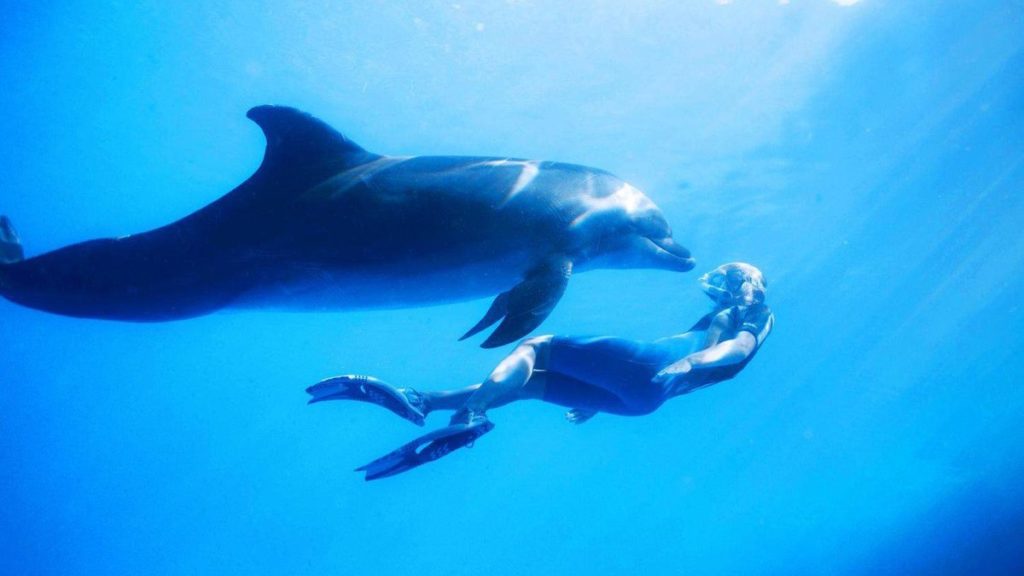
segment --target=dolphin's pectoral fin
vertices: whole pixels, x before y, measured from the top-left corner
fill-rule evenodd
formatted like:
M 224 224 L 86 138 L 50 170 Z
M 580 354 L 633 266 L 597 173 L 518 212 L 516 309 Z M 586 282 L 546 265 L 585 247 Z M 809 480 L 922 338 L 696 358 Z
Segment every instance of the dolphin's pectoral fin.
M 471 337 L 500 320 L 507 314 L 507 306 L 509 295 L 509 290 L 498 295 L 494 300 L 483 318 L 459 339 L 461 341 Z
M 540 325 L 553 309 L 566 289 L 572 270 L 572 261 L 565 257 L 550 260 L 532 270 L 525 279 L 510 290 L 499 295 L 481 321 L 468 332 L 463 338 L 469 337 L 494 323 L 503 316 L 503 320 L 495 330 L 480 346 L 487 348 L 498 347 L 523 337 Z

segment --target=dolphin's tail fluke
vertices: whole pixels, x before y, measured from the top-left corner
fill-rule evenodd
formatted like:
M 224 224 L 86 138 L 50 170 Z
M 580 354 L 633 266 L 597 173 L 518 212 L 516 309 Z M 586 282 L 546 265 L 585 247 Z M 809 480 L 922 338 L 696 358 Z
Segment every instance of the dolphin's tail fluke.
M 24 258 L 24 254 L 22 246 L 18 236 L 9 218 L 5 216 L 0 216 L 0 264 L 10 264 L 22 261 Z

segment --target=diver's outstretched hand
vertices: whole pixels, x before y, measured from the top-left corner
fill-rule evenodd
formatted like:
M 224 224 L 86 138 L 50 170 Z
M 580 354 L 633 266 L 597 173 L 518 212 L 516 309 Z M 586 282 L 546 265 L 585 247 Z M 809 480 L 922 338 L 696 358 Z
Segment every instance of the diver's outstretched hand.
M 568 422 L 578 425 L 587 422 L 599 412 L 590 410 L 578 408 L 574 408 L 565 413 L 565 417 Z
M 652 382 L 659 385 L 674 385 L 677 380 L 686 375 L 692 370 L 692 366 L 690 362 L 687 358 L 683 358 L 660 371 L 652 378 Z

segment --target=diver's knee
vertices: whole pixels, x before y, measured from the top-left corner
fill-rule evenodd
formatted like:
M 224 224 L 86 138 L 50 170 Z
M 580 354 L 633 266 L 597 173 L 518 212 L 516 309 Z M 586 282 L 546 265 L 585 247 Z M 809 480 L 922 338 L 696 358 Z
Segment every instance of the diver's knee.
M 550 345 L 553 335 L 543 335 L 524 339 L 518 345 L 515 352 L 525 357 L 529 357 L 533 367 L 540 369 L 547 368 Z
M 537 348 L 548 344 L 553 337 L 552 335 L 544 335 L 540 336 L 529 337 L 522 340 L 518 343 L 517 347 L 528 347 Z

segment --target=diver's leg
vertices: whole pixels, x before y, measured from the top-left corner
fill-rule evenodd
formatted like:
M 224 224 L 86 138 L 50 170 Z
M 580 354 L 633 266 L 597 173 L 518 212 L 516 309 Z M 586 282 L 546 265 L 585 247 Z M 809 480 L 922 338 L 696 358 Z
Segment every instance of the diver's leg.
M 457 410 L 463 407 L 468 399 L 480 388 L 482 384 L 478 383 L 463 388 L 447 390 L 422 392 L 425 402 L 431 411 L 438 410 Z
M 540 382 L 534 382 L 533 386 L 527 387 L 527 384 L 535 374 L 535 368 L 542 367 L 546 364 L 546 357 L 552 336 L 542 336 L 524 340 L 504 359 L 497 366 L 488 377 L 467 399 L 464 406 L 465 410 L 477 414 L 484 414 L 488 408 L 524 398 L 523 393 L 530 397 L 539 397 L 542 393 Z
M 483 383 L 477 383 L 460 389 L 424 392 L 422 395 L 429 411 L 442 410 L 458 410 L 466 406 L 467 401 L 476 391 L 480 389 Z M 531 399 L 540 399 L 543 395 L 543 387 L 545 380 L 545 372 L 535 368 L 525 385 L 510 393 L 495 399 L 489 404 L 489 408 L 495 408 L 518 400 Z
M 551 336 L 542 336 L 523 341 L 507 357 L 503 359 L 484 382 L 456 389 L 423 392 L 422 396 L 429 410 L 459 410 L 465 408 L 478 412 L 522 399 L 541 398 L 543 393 L 544 374 L 542 368 L 546 359 L 548 345 Z
M 422 397 L 429 410 L 442 409 L 456 409 L 449 426 L 425 435 L 358 469 L 366 472 L 366 479 L 371 480 L 397 474 L 444 456 L 456 449 L 472 445 L 474 441 L 491 430 L 494 426 L 485 416 L 486 410 L 520 399 L 542 397 L 545 378 L 542 370 L 536 369 L 544 366 L 550 336 L 525 340 L 495 368 L 483 383 L 454 390 L 427 393 Z
M 490 408 L 500 406 L 516 400 L 541 397 L 543 393 L 543 379 L 541 370 L 546 362 L 551 336 L 542 336 L 524 340 L 507 356 L 494 369 L 484 382 L 457 390 L 428 393 L 427 400 L 432 409 L 456 409 L 456 413 L 452 418 L 453 423 L 480 417 Z

